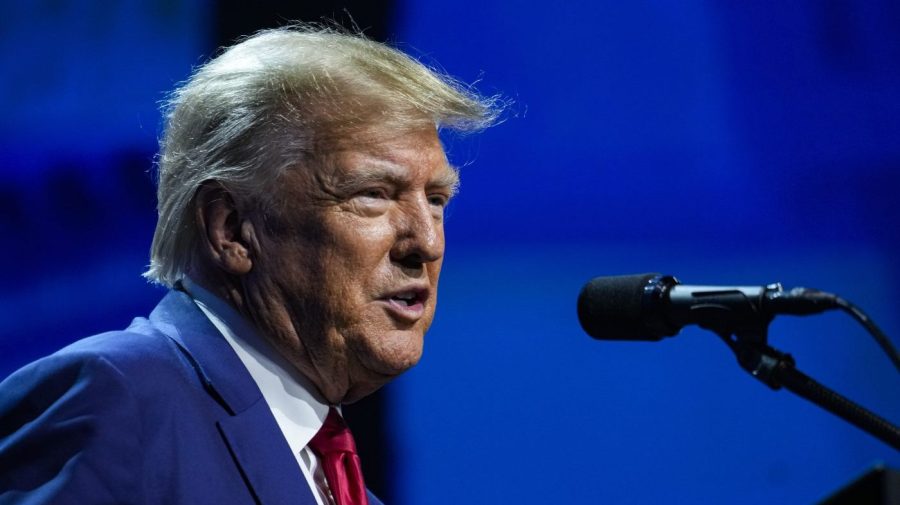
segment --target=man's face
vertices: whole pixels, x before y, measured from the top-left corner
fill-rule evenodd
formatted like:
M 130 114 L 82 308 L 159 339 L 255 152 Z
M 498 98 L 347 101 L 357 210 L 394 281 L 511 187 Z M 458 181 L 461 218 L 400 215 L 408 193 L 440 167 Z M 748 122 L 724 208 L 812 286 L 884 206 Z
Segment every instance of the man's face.
M 370 393 L 419 361 L 422 351 L 424 334 L 433 320 L 444 247 L 443 210 L 457 186 L 457 173 L 449 166 L 434 128 L 391 136 L 377 135 L 378 130 L 351 139 L 312 166 L 292 169 L 286 173 L 275 193 L 275 209 L 261 227 L 260 254 L 246 282 L 249 313 L 282 353 L 316 384 L 329 402 L 352 401 Z

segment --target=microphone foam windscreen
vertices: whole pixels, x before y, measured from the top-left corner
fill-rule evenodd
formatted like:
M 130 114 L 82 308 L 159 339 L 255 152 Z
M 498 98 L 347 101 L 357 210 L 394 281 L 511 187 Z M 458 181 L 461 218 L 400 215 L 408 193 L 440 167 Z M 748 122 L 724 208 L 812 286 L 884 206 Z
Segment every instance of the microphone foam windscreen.
M 648 340 L 642 321 L 642 300 L 644 289 L 648 282 L 660 274 L 654 273 L 633 275 L 598 277 L 585 284 L 579 296 L 577 310 L 580 323 L 587 334 L 597 339 L 630 340 Z

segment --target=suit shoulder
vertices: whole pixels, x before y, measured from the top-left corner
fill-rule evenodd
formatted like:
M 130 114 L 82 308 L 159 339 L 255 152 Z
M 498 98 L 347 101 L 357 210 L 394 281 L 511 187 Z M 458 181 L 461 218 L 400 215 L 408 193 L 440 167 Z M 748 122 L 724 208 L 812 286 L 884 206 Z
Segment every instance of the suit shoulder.
M 177 370 L 184 369 L 187 363 L 183 354 L 172 340 L 161 332 L 153 328 L 146 320 L 138 319 L 126 330 L 106 332 L 77 341 L 49 356 L 45 359 L 62 361 L 89 362 L 97 360 L 107 363 L 128 377 L 146 377 L 155 373 L 167 372 L 167 376 Z
M 48 356 L 38 359 L 15 372 L 0 384 L 0 412 L 7 411 L 12 404 L 23 401 L 45 403 L 60 399 L 74 389 L 92 388 L 94 396 L 111 400 L 117 395 L 128 395 L 141 402 L 179 390 L 192 383 L 199 384 L 186 358 L 171 339 L 147 325 L 136 321 L 129 329 L 98 334 L 75 342 Z
M 83 503 L 88 502 L 131 503 L 137 496 L 146 476 L 144 465 L 147 458 L 156 462 L 160 454 L 175 450 L 170 442 L 182 433 L 193 433 L 188 429 L 176 430 L 173 425 L 181 420 L 184 409 L 193 409 L 205 413 L 214 411 L 204 408 L 210 401 L 188 360 L 173 341 L 144 320 L 140 320 L 124 331 L 114 331 L 82 339 L 17 371 L 0 384 L 0 504 L 6 499 L 33 498 L 41 503 Z
M 58 359 L 72 359 L 76 360 L 100 358 L 124 365 L 133 360 L 141 361 L 170 358 L 175 347 L 169 338 L 154 328 L 145 319 L 137 318 L 127 329 L 107 332 L 91 336 L 71 343 L 48 357 Z

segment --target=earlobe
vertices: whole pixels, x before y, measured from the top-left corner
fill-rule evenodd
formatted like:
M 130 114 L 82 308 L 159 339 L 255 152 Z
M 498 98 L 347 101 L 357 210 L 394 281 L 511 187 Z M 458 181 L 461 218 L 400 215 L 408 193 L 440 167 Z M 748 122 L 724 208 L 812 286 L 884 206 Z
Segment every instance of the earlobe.
M 256 240 L 252 224 L 242 216 L 230 192 L 218 182 L 210 181 L 205 183 L 199 188 L 195 201 L 196 220 L 204 256 L 216 267 L 232 275 L 244 275 L 250 272 L 253 266 L 251 252 Z

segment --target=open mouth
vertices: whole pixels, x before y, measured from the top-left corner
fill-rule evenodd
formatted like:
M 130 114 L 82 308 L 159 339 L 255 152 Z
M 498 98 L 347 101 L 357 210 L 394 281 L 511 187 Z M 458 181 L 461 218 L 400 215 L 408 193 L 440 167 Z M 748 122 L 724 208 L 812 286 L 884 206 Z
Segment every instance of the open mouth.
M 411 288 L 404 290 L 395 292 L 387 295 L 382 299 L 389 314 L 396 319 L 405 323 L 414 323 L 423 317 L 426 312 L 426 302 L 429 297 L 429 292 L 428 288 Z
M 413 290 L 409 291 L 403 292 L 390 296 L 389 300 L 401 306 L 410 307 L 422 304 L 425 298 L 425 292 L 420 290 Z

